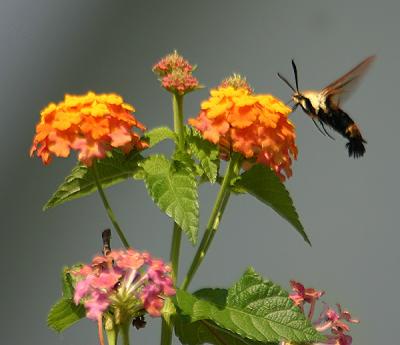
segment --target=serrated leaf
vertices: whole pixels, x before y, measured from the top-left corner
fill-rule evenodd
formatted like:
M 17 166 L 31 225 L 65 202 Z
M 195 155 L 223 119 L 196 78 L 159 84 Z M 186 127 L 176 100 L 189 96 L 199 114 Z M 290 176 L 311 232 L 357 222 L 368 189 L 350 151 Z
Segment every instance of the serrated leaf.
M 219 152 L 218 147 L 214 144 L 206 140 L 201 136 L 199 132 L 194 129 L 187 127 L 187 142 L 189 146 L 191 152 L 198 160 L 204 172 L 208 178 L 210 182 L 214 183 L 216 182 L 219 166 Z
M 256 164 L 250 169 L 242 174 L 240 179 L 236 181 L 235 186 L 240 189 L 245 190 L 259 200 L 273 209 L 282 217 L 288 221 L 300 234 L 307 243 L 311 245 L 310 241 L 299 219 L 299 217 L 289 193 L 284 185 L 275 174 L 272 170 L 260 164 Z
M 68 298 L 63 298 L 56 302 L 52 307 L 48 315 L 47 323 L 50 328 L 58 332 L 61 332 L 71 326 L 76 322 L 85 317 L 85 310 L 83 305 L 75 305 L 72 299 Z
M 278 342 L 284 340 L 292 342 L 317 342 L 326 339 L 314 329 L 309 321 L 297 306 L 296 307 L 283 289 L 270 281 L 265 280 L 250 268 L 236 284 L 227 291 L 225 302 L 222 298 L 221 290 L 207 289 L 193 295 L 178 289 L 176 296 L 176 302 L 183 314 L 190 316 L 192 321 L 211 320 L 218 326 L 245 338 L 261 342 Z M 206 301 L 203 296 L 208 296 Z
M 209 320 L 202 320 L 194 322 L 190 322 L 190 317 L 179 315 L 175 319 L 175 333 L 183 345 L 199 345 L 207 343 L 207 344 L 220 345 L 263 345 L 264 343 L 255 341 L 241 337 L 225 329 L 219 327 L 213 322 Z M 271 343 L 271 345 L 277 345 L 277 343 Z
M 79 163 L 66 178 L 43 208 L 45 210 L 71 200 L 79 198 L 90 194 L 96 191 L 97 189 L 92 172 L 89 168 Z M 100 179 L 103 188 L 111 186 L 133 176 L 138 168 L 138 164 L 143 158 L 137 151 L 127 155 L 118 150 L 114 150 L 110 155 L 103 159 L 98 161 L 97 165 Z
M 152 147 L 156 145 L 160 142 L 167 139 L 170 139 L 176 142 L 176 135 L 170 128 L 166 127 L 159 127 L 151 130 L 145 133 L 144 138 L 148 140 L 150 147 Z
M 195 176 L 199 176 L 203 174 L 203 171 L 201 167 L 197 164 L 196 163 L 189 153 L 188 153 L 184 151 L 176 150 L 172 156 L 173 162 L 175 166 L 185 168 L 189 170 L 189 172 L 195 174 Z
M 187 169 L 174 164 L 162 155 L 154 155 L 141 162 L 140 165 L 143 169 L 145 173 L 145 183 L 148 191 L 151 197 L 158 207 L 174 220 L 188 236 L 190 241 L 194 244 L 196 243 L 199 223 L 199 208 L 197 187 L 197 183 L 194 175 Z

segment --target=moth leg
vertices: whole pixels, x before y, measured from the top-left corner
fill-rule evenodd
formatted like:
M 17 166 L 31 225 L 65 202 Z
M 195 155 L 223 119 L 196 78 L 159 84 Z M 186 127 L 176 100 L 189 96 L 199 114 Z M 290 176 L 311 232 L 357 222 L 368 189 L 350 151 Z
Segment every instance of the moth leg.
M 326 136 L 326 135 L 321 129 L 318 125 L 314 118 L 312 118 L 312 120 L 316 127 L 320 132 L 321 133 L 325 136 Z
M 335 138 L 330 135 L 327 131 L 322 121 L 320 119 L 319 122 L 321 125 L 323 129 L 327 136 L 333 140 L 335 140 Z

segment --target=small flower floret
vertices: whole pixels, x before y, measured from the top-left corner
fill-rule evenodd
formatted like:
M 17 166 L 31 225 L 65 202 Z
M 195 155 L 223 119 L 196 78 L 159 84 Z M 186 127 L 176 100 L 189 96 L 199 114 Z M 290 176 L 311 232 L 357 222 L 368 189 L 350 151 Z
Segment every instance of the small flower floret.
M 324 296 L 324 292 L 311 288 L 305 288 L 304 285 L 296 281 L 292 280 L 290 283 L 293 291 L 289 296 L 298 307 L 305 313 L 305 308 L 306 304 L 309 304 L 308 312 L 307 316 L 314 326 L 316 330 L 320 332 L 326 336 L 326 341 L 322 343 L 317 343 L 313 345 L 352 345 L 352 338 L 348 333 L 350 329 L 349 323 L 357 324 L 360 321 L 352 318 L 348 310 L 342 310 L 340 304 L 336 304 L 336 310 L 324 303 L 324 307 L 318 318 L 313 321 L 316 303 L 323 294 Z M 291 345 L 287 342 L 281 342 L 280 345 Z
M 305 288 L 304 285 L 294 280 L 291 280 L 290 283 L 291 286 L 293 291 L 290 295 L 290 297 L 294 302 L 296 305 L 300 306 L 304 304 L 305 303 L 313 303 L 321 297 L 325 293 L 324 291 L 320 291 L 313 288 Z

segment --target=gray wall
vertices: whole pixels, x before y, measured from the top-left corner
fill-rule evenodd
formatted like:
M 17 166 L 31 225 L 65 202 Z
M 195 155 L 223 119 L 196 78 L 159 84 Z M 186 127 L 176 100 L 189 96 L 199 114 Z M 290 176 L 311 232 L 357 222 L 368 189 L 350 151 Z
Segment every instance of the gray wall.
M 341 137 L 334 142 L 322 136 L 304 114 L 298 110 L 292 117 L 297 127 L 300 156 L 294 167 L 294 176 L 287 184 L 313 244 L 310 249 L 285 221 L 251 197 L 234 197 L 228 207 L 224 221 L 212 247 L 192 286 L 229 286 L 250 264 L 263 274 L 288 287 L 288 280 L 294 278 L 327 291 L 326 302 L 340 302 L 363 321 L 352 333 L 355 344 L 398 344 L 399 229 L 395 224 L 398 208 L 399 130 L 399 1 L 266 1 L 201 1 L 1 0 L 0 5 L 0 35 L 1 173 L 2 291 L 1 336 L 3 344 L 51 344 L 80 345 L 97 343 L 95 323 L 85 321 L 59 336 L 46 328 L 45 320 L 48 309 L 59 296 L 59 272 L 63 265 L 88 260 L 99 250 L 101 230 L 110 225 L 97 194 L 42 213 L 41 207 L 75 163 L 73 159 L 56 159 L 47 169 L 37 159 L 28 159 L 28 151 L 41 108 L 51 101 L 62 100 L 64 93 L 101 92 L 118 92 L 137 107 L 137 116 L 150 127 L 172 124 L 169 95 L 161 90 L 150 68 L 158 58 L 175 48 L 199 67 L 196 76 L 210 88 L 232 72 L 239 72 L 247 76 L 257 92 L 270 92 L 285 100 L 289 99 L 289 90 L 275 75 L 279 71 L 290 77 L 290 58 L 296 58 L 301 86 L 307 88 L 322 87 L 370 54 L 377 54 L 378 59 L 361 86 L 344 107 L 359 123 L 368 142 L 366 156 L 359 160 L 348 159 Z M 142 183 L 129 181 L 107 191 L 123 227 L 129 230 L 129 240 L 139 249 L 146 249 L 161 257 L 168 258 L 171 223 L 150 201 Z M 148 328 L 135 334 L 135 344 L 158 344 L 159 320 L 152 320 Z M 201 222 L 204 227 L 217 187 L 201 187 Z M 187 117 L 197 114 L 200 101 L 209 95 L 207 89 L 187 96 L 185 107 Z M 184 241 L 182 273 L 186 270 L 194 249 Z

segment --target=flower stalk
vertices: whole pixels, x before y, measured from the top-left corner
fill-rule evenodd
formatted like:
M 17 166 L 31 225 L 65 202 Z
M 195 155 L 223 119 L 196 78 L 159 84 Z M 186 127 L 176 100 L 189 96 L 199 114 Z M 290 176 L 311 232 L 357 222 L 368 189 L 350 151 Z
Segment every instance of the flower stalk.
M 185 148 L 185 135 L 184 131 L 183 114 L 183 96 L 178 94 L 173 94 L 173 103 L 174 125 L 174 130 L 178 137 L 177 149 L 181 150 L 182 152 Z
M 185 136 L 183 120 L 183 96 L 174 92 L 172 101 L 173 105 L 174 128 L 176 135 L 177 133 L 178 141 L 176 147 L 176 151 L 184 151 L 185 147 Z M 172 278 L 175 285 L 178 277 L 179 265 L 180 247 L 181 243 L 182 231 L 178 224 L 174 222 L 173 229 L 173 234 L 172 238 L 170 254 L 170 258 L 172 269 Z
M 174 127 L 175 133 L 177 134 L 178 140 L 176 147 L 176 151 L 184 151 L 185 147 L 185 136 L 183 120 L 183 96 L 173 92 L 173 105 Z M 172 278 L 175 285 L 177 285 L 178 274 L 179 270 L 179 264 L 180 250 L 182 234 L 182 230 L 176 222 L 174 222 L 173 229 L 173 234 L 171 243 L 170 256 L 171 265 L 172 271 Z M 161 340 L 161 345 L 170 345 L 172 341 L 172 337 L 173 323 L 171 322 L 167 323 L 163 317 L 162 321 Z
M 129 334 L 130 322 L 125 322 L 121 324 L 119 328 L 122 336 L 122 344 L 125 345 L 129 345 L 130 343 Z
M 97 321 L 98 331 L 99 344 L 101 345 L 105 345 L 104 341 L 103 326 L 101 317 L 99 317 Z
M 172 278 L 175 284 L 177 280 L 179 267 L 180 247 L 181 243 L 182 231 L 180 227 L 174 221 L 173 231 L 172 242 L 171 244 L 170 257 L 172 269 Z
M 116 328 L 114 327 L 110 330 L 106 330 L 107 341 L 108 345 L 117 345 L 118 336 L 118 332 Z
M 226 172 L 212 210 L 204 235 L 185 278 L 181 286 L 181 289 L 186 290 L 202 262 L 210 246 L 217 231 L 223 214 L 229 199 L 230 193 L 229 185 L 232 179 L 237 173 L 241 158 L 240 154 L 236 153 L 232 155 L 227 167 Z
M 160 344 L 163 345 L 171 345 L 172 341 L 172 333 L 173 325 L 168 323 L 167 322 L 163 317 L 162 319 L 162 325 L 161 340 Z
M 123 231 L 119 225 L 117 221 L 114 213 L 109 203 L 101 184 L 96 160 L 94 160 L 91 168 L 93 173 L 94 178 L 96 185 L 104 206 L 107 212 L 107 214 L 123 244 L 126 249 L 130 247 L 129 243 Z

